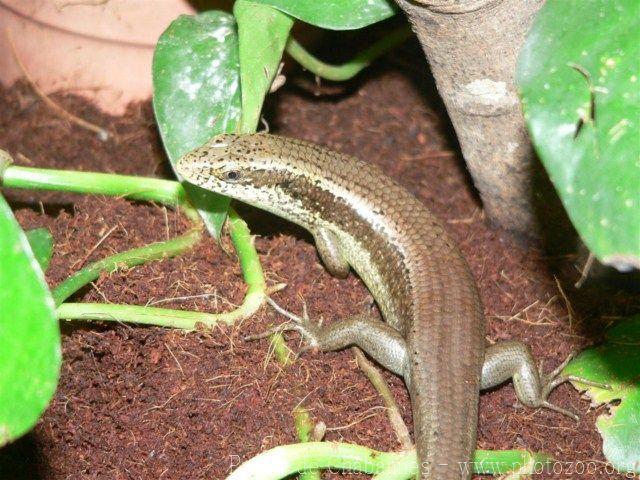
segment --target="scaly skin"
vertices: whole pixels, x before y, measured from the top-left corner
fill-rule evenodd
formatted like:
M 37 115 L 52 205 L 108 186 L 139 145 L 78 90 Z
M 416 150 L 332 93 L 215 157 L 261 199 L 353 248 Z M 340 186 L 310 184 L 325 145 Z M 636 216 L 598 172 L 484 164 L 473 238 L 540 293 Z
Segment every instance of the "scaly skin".
M 423 480 L 459 480 L 471 477 L 469 462 L 475 447 L 479 388 L 496 385 L 513 376 L 518 396 L 525 405 L 548 407 L 572 415 L 546 402 L 547 392 L 570 377 L 557 377 L 559 371 L 542 381 L 527 346 L 514 342 L 490 346 L 485 355 L 483 313 L 476 286 L 465 260 L 438 220 L 416 198 L 373 165 L 304 141 L 264 134 L 238 136 L 225 133 L 181 158 L 176 169 L 191 183 L 245 202 L 299 224 L 313 234 L 321 257 L 329 270 L 339 276 L 347 275 L 349 265 L 358 273 L 376 300 L 388 325 L 359 316 L 321 329 L 305 326 L 303 331 L 321 350 L 335 350 L 351 344 L 360 346 L 385 367 L 403 376 L 410 392 L 415 429 L 415 440 Z
M 195 175 L 193 169 L 182 163 L 180 174 L 197 185 L 237 198 L 291 220 L 314 233 L 326 229 L 336 234 L 343 255 L 371 291 L 388 323 L 400 331 L 407 341 L 410 362 L 403 373 L 410 380 L 416 444 L 420 460 L 429 472 L 422 478 L 444 480 L 461 478 L 459 462 L 468 462 L 475 447 L 478 396 L 484 352 L 484 332 L 482 308 L 475 284 L 464 259 L 437 219 L 412 195 L 372 165 L 302 141 L 267 135 L 217 137 L 219 148 L 214 143 L 190 154 L 189 159 L 224 157 L 227 170 L 241 172 L 238 180 L 223 185 L 211 184 L 217 172 L 209 171 Z M 243 164 L 248 157 L 252 160 L 250 166 Z

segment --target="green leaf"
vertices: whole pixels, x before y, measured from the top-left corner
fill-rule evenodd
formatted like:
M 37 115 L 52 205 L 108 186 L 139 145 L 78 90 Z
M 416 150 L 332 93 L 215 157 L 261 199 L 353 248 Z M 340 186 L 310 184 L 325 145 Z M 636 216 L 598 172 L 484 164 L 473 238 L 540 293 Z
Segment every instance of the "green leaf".
M 26 237 L 37 261 L 42 271 L 46 271 L 49 265 L 53 252 L 53 238 L 50 232 L 45 228 L 37 228 L 25 232 Z
M 61 361 L 60 332 L 53 301 L 40 268 L 30 248 L 26 237 L 19 226 L 4 198 L 0 194 L 0 286 L 0 373 L 0 446 L 20 437 L 34 426 L 54 394 L 58 379 Z
M 585 389 L 588 396 L 597 404 L 607 403 L 616 400 L 620 401 L 619 405 L 609 407 L 611 415 L 601 415 L 595 424 L 603 438 L 603 453 L 608 460 L 617 470 L 640 473 L 640 423 L 637 416 L 640 411 L 640 314 L 616 324 L 607 330 L 605 345 L 584 351 L 567 366 L 563 373 L 576 375 L 592 381 L 610 384 L 613 390 L 606 390 L 574 382 L 579 389 Z
M 537 151 L 572 221 L 585 243 L 602 263 L 624 270 L 640 266 L 640 163 L 639 158 L 640 112 L 640 3 L 636 0 L 550 0 L 539 12 L 521 53 L 517 73 L 527 125 Z
M 154 91 L 153 104 L 159 128 L 167 154 L 173 167 L 182 155 L 199 146 L 217 134 L 236 131 L 241 116 L 239 78 L 238 39 L 235 21 L 232 15 L 218 11 L 208 11 L 195 16 L 181 16 L 173 22 L 161 36 L 156 47 L 152 67 Z M 229 203 L 228 199 L 183 181 L 187 194 L 199 211 L 210 233 L 218 239 L 224 221 Z
M 276 9 L 246 0 L 237 0 L 234 5 L 234 13 L 238 26 L 239 44 L 240 74 L 242 90 L 242 123 L 241 132 L 246 133 L 252 133 L 256 131 L 264 99 L 268 92 L 277 73 L 288 36 L 293 23 L 292 18 Z
M 295 1 L 287 0 L 252 0 L 256 3 L 268 5 L 304 22 L 320 27 L 333 30 L 347 30 L 358 29 L 386 19 L 396 14 L 397 8 L 393 2 L 385 0 L 299 0 Z

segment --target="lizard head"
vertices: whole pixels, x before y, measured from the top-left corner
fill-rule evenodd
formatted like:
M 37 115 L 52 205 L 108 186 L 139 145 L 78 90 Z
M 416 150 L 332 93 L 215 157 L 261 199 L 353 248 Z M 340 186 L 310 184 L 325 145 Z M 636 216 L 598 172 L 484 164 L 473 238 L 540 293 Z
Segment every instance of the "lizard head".
M 292 173 L 288 168 L 284 160 L 275 158 L 272 146 L 273 137 L 265 134 L 242 135 L 222 134 L 214 137 L 203 145 L 181 157 L 176 166 L 176 170 L 185 180 L 202 188 L 230 197 L 283 216 L 288 216 L 277 209 L 278 205 L 292 202 L 290 189 Z
M 228 195 L 232 189 L 238 190 L 240 182 L 243 178 L 242 171 L 247 167 L 238 164 L 243 161 L 235 152 L 234 144 L 239 137 L 232 134 L 222 134 L 214 137 L 203 145 L 182 156 L 176 165 L 177 172 L 189 182 L 208 190 Z

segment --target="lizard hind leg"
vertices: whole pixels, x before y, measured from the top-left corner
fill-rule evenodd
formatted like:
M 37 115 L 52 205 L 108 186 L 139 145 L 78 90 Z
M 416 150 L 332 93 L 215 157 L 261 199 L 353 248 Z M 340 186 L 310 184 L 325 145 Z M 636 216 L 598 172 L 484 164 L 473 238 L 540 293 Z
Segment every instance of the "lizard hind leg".
M 523 404 L 533 408 L 542 407 L 556 411 L 577 421 L 579 416 L 572 412 L 549 402 L 547 397 L 557 386 L 567 381 L 575 381 L 600 388 L 611 389 L 609 385 L 591 381 L 574 375 L 565 375 L 561 373 L 573 357 L 573 353 L 554 370 L 548 374 L 544 373 L 541 365 L 537 366 L 529 347 L 521 342 L 511 341 L 505 341 L 487 347 L 482 373 L 481 384 L 482 389 L 491 388 L 512 378 L 518 399 Z
M 569 374 L 563 374 L 561 373 L 564 369 L 575 356 L 575 352 L 572 352 L 558 367 L 548 374 L 545 374 L 541 369 L 539 372 L 542 384 L 542 388 L 541 397 L 544 399 L 543 406 L 561 413 L 568 414 L 565 410 L 555 405 L 551 404 L 546 400 L 551 392 L 559 385 L 568 381 L 573 381 L 587 385 L 608 390 L 612 389 L 611 385 L 604 383 L 592 381 L 583 377 Z

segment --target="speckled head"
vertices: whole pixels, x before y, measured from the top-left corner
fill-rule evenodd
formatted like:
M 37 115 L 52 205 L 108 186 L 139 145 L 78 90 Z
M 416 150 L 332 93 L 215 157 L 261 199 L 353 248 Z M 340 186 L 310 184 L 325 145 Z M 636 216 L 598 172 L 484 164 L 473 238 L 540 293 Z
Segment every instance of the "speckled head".
M 277 207 L 284 204 L 289 205 L 296 202 L 291 198 L 289 188 L 291 173 L 282 162 L 275 161 L 271 147 L 270 149 L 271 136 L 264 134 L 245 135 L 223 134 L 214 137 L 202 146 L 186 154 L 178 161 L 176 169 L 187 181 L 208 190 L 230 197 L 289 218 L 289 214 Z
M 240 137 L 230 134 L 223 134 L 214 137 L 200 147 L 182 156 L 176 166 L 177 172 L 189 182 L 215 192 L 224 193 L 228 189 L 227 184 L 234 183 L 240 178 L 237 166 L 233 160 L 234 144 Z
M 254 185 L 258 171 L 263 169 L 255 159 L 251 147 L 243 137 L 232 134 L 223 134 L 214 137 L 202 146 L 184 155 L 178 162 L 176 168 L 179 174 L 183 176 L 187 181 L 206 189 L 242 200 L 242 192 Z

